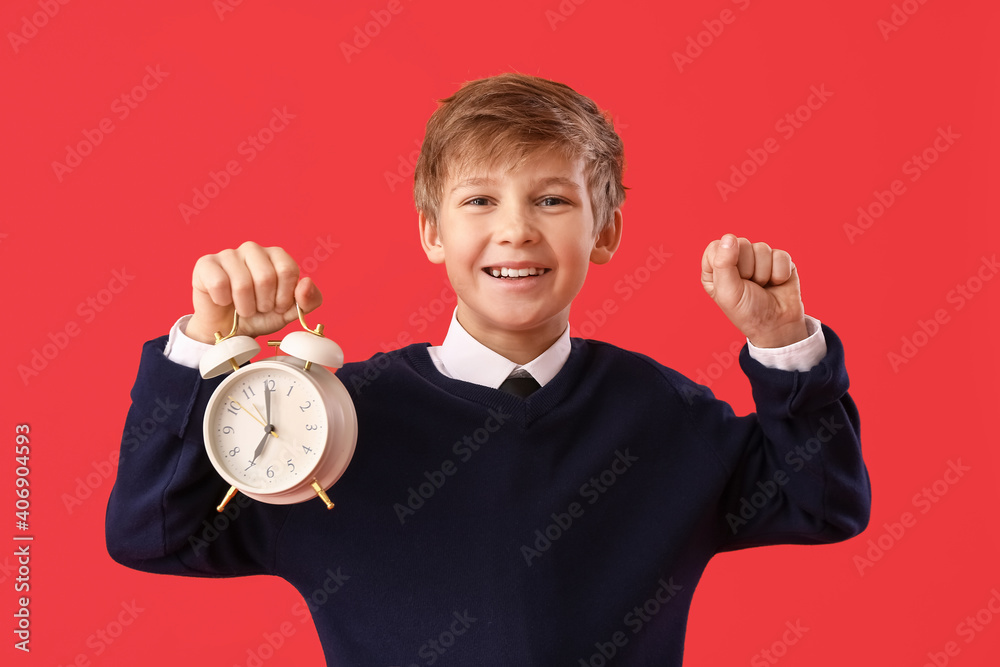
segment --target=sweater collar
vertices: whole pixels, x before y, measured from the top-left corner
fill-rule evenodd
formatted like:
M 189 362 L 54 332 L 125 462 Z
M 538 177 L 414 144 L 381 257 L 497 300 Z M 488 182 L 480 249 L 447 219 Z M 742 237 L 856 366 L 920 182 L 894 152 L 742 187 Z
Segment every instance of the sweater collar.
M 543 387 L 555 377 L 569 358 L 571 348 L 569 327 L 567 327 L 557 341 L 540 355 L 523 366 L 519 365 L 490 349 L 471 336 L 458 321 L 457 309 L 453 313 L 448 332 L 442 345 L 429 347 L 428 352 L 440 370 L 448 377 L 496 389 L 515 371 L 522 369 L 528 372 Z
M 590 371 L 594 342 L 571 338 L 569 356 L 566 362 L 555 377 L 543 387 L 525 399 L 486 386 L 452 378 L 440 372 L 429 354 L 430 346 L 426 343 L 409 345 L 401 350 L 416 372 L 431 384 L 452 395 L 481 404 L 511 418 L 526 427 L 552 411 L 572 393 L 581 391 L 592 385 L 593 377 Z M 586 383 L 582 378 L 589 378 Z

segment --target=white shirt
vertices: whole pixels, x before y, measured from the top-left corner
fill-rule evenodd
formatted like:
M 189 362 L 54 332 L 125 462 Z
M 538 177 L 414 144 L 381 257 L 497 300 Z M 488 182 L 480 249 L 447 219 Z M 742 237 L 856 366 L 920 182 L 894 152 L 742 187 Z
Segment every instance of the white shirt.
M 448 332 L 442 345 L 429 347 L 428 352 L 437 370 L 447 377 L 489 387 L 496 388 L 514 371 L 525 370 L 542 386 L 553 379 L 568 359 L 571 348 L 569 326 L 558 340 L 538 357 L 522 366 L 493 351 L 475 339 L 462 327 L 454 312 Z M 825 338 L 819 321 L 806 315 L 808 338 L 781 348 L 759 348 L 748 342 L 750 356 L 766 367 L 791 371 L 806 371 L 820 361 L 827 353 Z M 179 319 L 171 329 L 164 353 L 170 360 L 188 367 L 197 368 L 201 357 L 212 345 L 189 338 L 184 333 L 190 314 Z

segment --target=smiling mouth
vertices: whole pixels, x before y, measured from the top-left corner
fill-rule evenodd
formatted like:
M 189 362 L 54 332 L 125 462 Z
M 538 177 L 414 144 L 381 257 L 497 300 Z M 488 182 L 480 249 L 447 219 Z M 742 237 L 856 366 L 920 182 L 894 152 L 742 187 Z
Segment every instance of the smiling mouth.
M 498 279 L 517 279 L 540 276 L 551 271 L 551 269 L 535 267 L 525 268 L 511 268 L 510 267 L 485 267 L 482 269 L 484 273 Z

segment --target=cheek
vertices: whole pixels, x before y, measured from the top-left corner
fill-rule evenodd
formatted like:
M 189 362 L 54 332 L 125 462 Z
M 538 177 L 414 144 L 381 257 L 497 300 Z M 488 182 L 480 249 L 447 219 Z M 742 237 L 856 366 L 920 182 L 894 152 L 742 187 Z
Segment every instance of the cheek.
M 461 293 L 473 287 L 475 278 L 474 269 L 468 262 L 461 262 L 451 261 L 446 264 L 446 271 L 449 282 L 456 293 Z
M 581 271 L 585 273 L 589 265 L 591 252 L 593 248 L 593 242 L 580 241 L 571 244 L 567 244 L 563 255 L 567 260 L 567 266 L 575 271 Z

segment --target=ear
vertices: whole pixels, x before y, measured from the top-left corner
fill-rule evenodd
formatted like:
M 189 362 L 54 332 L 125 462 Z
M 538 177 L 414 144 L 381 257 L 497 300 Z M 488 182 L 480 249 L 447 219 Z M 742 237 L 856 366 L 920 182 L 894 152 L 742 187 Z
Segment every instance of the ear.
M 436 222 L 429 219 L 423 211 L 418 212 L 418 223 L 422 247 L 431 263 L 440 264 L 444 262 L 444 251 L 439 228 Z
M 594 246 L 591 251 L 590 260 L 594 264 L 605 264 L 609 261 L 620 245 L 622 234 L 623 217 L 620 207 L 613 210 L 613 219 L 597 236 L 595 240 Z

